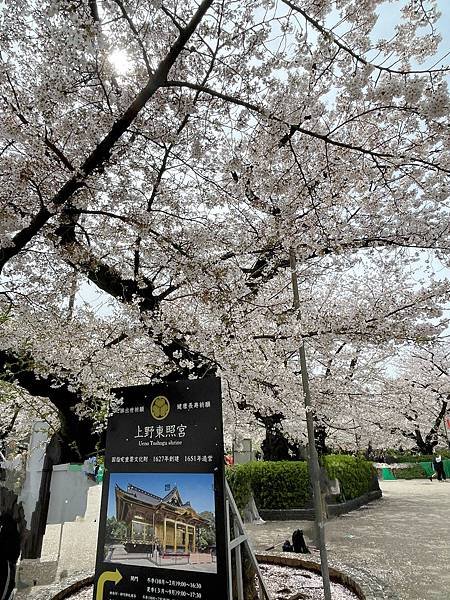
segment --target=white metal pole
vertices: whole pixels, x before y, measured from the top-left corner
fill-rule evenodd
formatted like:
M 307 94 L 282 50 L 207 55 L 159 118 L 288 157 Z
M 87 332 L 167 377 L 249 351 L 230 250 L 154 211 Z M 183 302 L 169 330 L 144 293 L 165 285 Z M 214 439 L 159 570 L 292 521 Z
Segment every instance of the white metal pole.
M 314 433 L 314 420 L 313 416 L 314 410 L 312 406 L 304 342 L 302 339 L 299 349 L 299 354 L 304 401 L 306 416 L 308 439 L 308 453 L 309 471 L 313 492 L 316 535 L 319 545 L 321 564 L 321 572 L 322 576 L 325 600 L 331 600 L 331 595 L 328 562 L 325 538 L 325 517 L 321 491 L 320 478 L 320 471 Z M 300 308 L 300 301 L 298 285 L 296 255 L 292 247 L 290 250 L 290 261 L 292 282 L 294 301 L 294 307 L 298 312 Z

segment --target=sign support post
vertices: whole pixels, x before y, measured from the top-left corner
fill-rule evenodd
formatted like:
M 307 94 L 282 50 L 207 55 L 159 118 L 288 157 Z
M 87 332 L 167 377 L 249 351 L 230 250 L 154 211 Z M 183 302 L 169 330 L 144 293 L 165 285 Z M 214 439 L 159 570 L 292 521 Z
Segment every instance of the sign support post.
M 272 600 L 266 586 L 264 580 L 254 553 L 249 543 L 248 537 L 245 532 L 243 523 L 238 509 L 229 486 L 225 481 L 226 494 L 227 532 L 227 541 L 229 560 L 228 564 L 229 568 L 229 600 L 233 600 L 232 593 L 232 587 L 231 552 L 235 549 L 236 557 L 236 570 L 237 600 L 244 600 L 243 576 L 242 565 L 242 557 L 241 546 L 243 545 L 255 571 L 258 579 L 259 591 L 260 600 Z M 233 533 L 230 525 L 233 520 Z

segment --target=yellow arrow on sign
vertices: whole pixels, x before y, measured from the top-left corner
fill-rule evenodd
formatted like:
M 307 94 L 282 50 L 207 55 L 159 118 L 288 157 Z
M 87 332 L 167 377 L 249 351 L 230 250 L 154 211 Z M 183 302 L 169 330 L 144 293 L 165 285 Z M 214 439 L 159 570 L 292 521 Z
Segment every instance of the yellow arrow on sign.
M 107 581 L 112 581 L 116 585 L 122 580 L 122 576 L 117 568 L 115 571 L 106 571 L 101 574 L 98 580 L 96 596 L 96 600 L 103 600 L 103 594 L 104 586 Z

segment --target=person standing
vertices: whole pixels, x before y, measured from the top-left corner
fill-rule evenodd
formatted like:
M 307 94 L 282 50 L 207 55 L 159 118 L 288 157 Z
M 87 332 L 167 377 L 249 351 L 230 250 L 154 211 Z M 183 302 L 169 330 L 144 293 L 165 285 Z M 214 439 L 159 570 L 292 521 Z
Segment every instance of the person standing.
M 20 535 L 18 531 L 16 522 L 10 514 L 5 513 L 0 515 L 0 600 L 9 600 L 13 598 L 15 584 L 16 564 L 20 554 L 21 548 L 21 544 Z
M 443 461 L 441 456 L 442 455 L 438 454 L 433 456 L 433 467 L 436 473 L 437 477 L 439 481 L 444 481 L 447 479 L 446 478 Z

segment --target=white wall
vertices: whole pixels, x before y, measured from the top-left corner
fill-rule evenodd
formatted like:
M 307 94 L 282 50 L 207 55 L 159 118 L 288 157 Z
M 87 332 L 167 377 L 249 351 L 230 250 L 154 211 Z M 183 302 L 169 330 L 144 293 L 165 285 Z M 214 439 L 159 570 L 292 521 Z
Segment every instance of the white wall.
M 97 544 L 98 524 L 100 509 L 102 488 L 102 484 L 92 484 L 83 473 L 64 472 L 60 469 L 56 478 L 55 486 L 51 485 L 53 490 L 48 522 L 42 548 L 41 562 L 52 561 L 58 561 L 57 578 L 63 578 L 77 572 L 85 571 L 89 572 L 94 570 Z M 73 518 L 77 507 L 84 506 L 84 511 Z M 62 522 L 60 518 L 66 515 L 69 517 Z M 84 486 L 79 474 L 86 480 Z M 66 487 L 62 487 L 63 483 Z
M 49 427 L 47 423 L 39 421 L 34 423 L 30 439 L 27 458 L 26 470 L 26 474 L 22 490 L 19 496 L 19 500 L 22 504 L 28 529 L 30 528 L 31 518 L 38 499 L 41 481 L 46 446 L 49 438 Z
M 88 490 L 98 485 L 87 477 L 85 473 L 80 470 L 76 470 L 78 465 L 61 464 L 53 467 L 50 492 L 49 510 L 47 520 L 47 524 L 55 524 L 73 521 L 80 517 L 84 517 L 87 509 Z
M 71 577 L 75 574 L 88 575 L 94 571 L 95 565 L 99 517 L 101 501 L 102 485 L 94 483 L 82 471 L 74 471 L 74 465 L 55 465 L 52 477 L 48 518 L 42 547 L 41 558 L 36 560 L 22 560 L 19 567 L 18 580 L 21 591 L 20 600 L 31 593 L 30 587 L 37 586 L 36 590 L 43 589 L 55 582 Z

